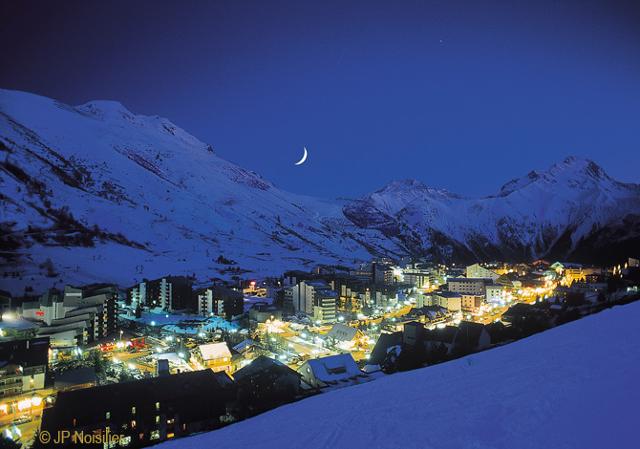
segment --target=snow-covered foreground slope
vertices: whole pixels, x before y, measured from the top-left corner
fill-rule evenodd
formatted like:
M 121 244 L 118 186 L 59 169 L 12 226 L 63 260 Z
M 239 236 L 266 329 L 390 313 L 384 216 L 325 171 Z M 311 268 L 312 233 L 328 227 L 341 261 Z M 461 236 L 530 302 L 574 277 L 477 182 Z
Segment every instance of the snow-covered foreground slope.
M 637 424 L 640 390 L 637 386 L 640 367 L 640 302 L 615 308 L 502 347 L 432 367 L 389 376 L 372 382 L 316 396 L 216 431 L 160 445 L 162 449 L 193 449 L 205 447 L 283 449 L 289 448 L 319 449 L 332 448 L 365 449 L 420 448 L 535 449 L 637 447 Z

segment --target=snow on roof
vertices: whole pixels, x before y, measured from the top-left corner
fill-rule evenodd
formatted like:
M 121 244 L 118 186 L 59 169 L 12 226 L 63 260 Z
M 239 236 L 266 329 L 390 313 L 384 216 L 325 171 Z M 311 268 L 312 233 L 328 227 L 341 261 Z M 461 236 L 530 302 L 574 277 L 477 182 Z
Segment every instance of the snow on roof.
M 327 334 L 326 337 L 333 338 L 339 341 L 343 341 L 347 342 L 353 340 L 357 333 L 357 329 L 340 323 L 336 323 Z
M 340 354 L 309 360 L 305 363 L 310 367 L 315 378 L 326 383 L 330 383 L 349 379 L 363 374 L 350 354 Z
M 231 354 L 226 342 L 220 342 L 218 343 L 214 343 L 201 345 L 198 347 L 200 351 L 203 360 L 211 360 L 226 357 L 230 358 Z
M 2 321 L 0 321 L 0 329 L 13 329 L 24 330 L 31 329 L 40 327 L 35 323 L 21 318 L 13 319 L 6 319 L 6 318 Z

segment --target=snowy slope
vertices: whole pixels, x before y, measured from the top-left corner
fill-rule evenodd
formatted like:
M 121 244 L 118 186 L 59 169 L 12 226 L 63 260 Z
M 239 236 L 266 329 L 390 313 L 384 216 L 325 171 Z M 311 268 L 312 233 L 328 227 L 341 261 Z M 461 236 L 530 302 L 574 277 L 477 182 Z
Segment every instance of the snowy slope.
M 395 182 L 360 200 L 345 206 L 344 214 L 361 227 L 380 230 L 388 236 L 402 242 L 409 253 L 431 255 L 439 259 L 460 258 L 468 260 L 481 259 L 512 259 L 523 260 L 541 257 L 566 257 L 584 250 L 586 240 L 603 231 L 621 228 L 622 232 L 603 241 L 610 251 L 612 245 L 625 246 L 628 251 L 622 257 L 630 255 L 640 247 L 640 185 L 620 183 L 608 176 L 603 169 L 590 160 L 569 157 L 543 172 L 531 172 L 525 177 L 513 180 L 504 185 L 496 195 L 480 198 L 463 198 L 442 190 L 433 189 L 413 180 Z M 589 242 L 591 252 L 601 250 L 594 242 Z M 621 255 L 612 255 L 614 260 Z M 590 259 L 596 260 L 595 253 Z
M 640 400 L 637 377 L 640 372 L 640 330 L 636 324 L 640 319 L 640 302 L 622 307 L 617 307 L 512 344 L 440 365 L 405 373 L 396 374 L 368 383 L 316 396 L 216 431 L 163 444 L 162 449 L 192 449 L 206 447 L 284 449 L 290 448 L 321 449 L 330 448 L 397 449 L 420 448 L 533 449 L 637 447 L 637 407 Z
M 397 257 L 408 254 L 441 260 L 468 261 L 479 259 L 523 260 L 540 257 L 617 261 L 640 252 L 640 185 L 618 183 L 591 161 L 570 158 L 543 172 L 534 172 L 506 184 L 495 196 L 468 199 L 412 180 L 395 182 L 358 201 L 330 201 L 284 192 L 260 176 L 217 157 L 211 146 L 198 140 L 166 119 L 133 114 L 116 101 L 96 101 L 74 107 L 44 97 L 16 91 L 0 90 L 0 272 L 3 288 L 21 293 L 26 285 L 40 289 L 46 286 L 101 281 L 130 285 L 144 277 L 153 278 L 168 274 L 194 274 L 202 282 L 214 277 L 276 275 L 287 269 L 308 269 L 318 264 L 351 266 L 374 255 Z
M 61 282 L 114 281 L 126 286 L 137 279 L 168 274 L 195 274 L 200 279 L 239 273 L 274 274 L 290 268 L 310 268 L 319 263 L 350 265 L 370 257 L 370 252 L 386 253 L 394 247 L 376 231 L 360 230 L 342 216 L 341 204 L 283 192 L 259 176 L 219 158 L 210 147 L 163 118 L 134 115 L 117 102 L 97 101 L 74 107 L 32 94 L 3 90 L 0 94 L 0 160 L 3 237 L 3 255 L 8 258 L 0 271 L 17 272 L 16 277 L 5 278 L 3 283 L 17 291 L 27 284 Z M 54 267 L 41 265 L 50 258 Z

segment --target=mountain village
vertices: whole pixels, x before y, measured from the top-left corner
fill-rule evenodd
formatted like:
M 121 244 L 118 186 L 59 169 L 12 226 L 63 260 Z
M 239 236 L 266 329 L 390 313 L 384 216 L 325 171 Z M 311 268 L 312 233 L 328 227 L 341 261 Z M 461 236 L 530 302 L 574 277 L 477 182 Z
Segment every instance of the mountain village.
M 53 445 L 41 435 L 100 435 L 108 440 L 110 431 L 118 434 L 118 447 L 139 447 L 227 425 L 284 404 L 342 388 L 373 381 L 394 373 L 434 365 L 480 351 L 489 350 L 640 297 L 640 260 L 629 258 L 614 266 L 602 267 L 538 260 L 529 264 L 486 263 L 463 266 L 377 259 L 350 269 L 320 266 L 310 272 L 289 271 L 278 277 L 240 280 L 203 285 L 186 276 L 167 276 L 130 285 L 97 284 L 74 286 L 16 295 L 2 291 L 0 333 L 0 423 L 5 436 L 32 448 Z M 75 443 L 69 439 L 61 442 L 70 446 Z

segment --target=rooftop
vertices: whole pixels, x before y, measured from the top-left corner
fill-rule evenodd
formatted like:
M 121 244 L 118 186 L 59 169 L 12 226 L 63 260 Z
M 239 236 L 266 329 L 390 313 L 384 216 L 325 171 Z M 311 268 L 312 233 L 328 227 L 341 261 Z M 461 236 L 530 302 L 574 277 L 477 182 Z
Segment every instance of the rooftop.
M 202 345 L 198 347 L 202 356 L 203 360 L 211 360 L 225 357 L 230 358 L 231 356 L 230 350 L 225 342 L 218 343 L 214 343 Z

